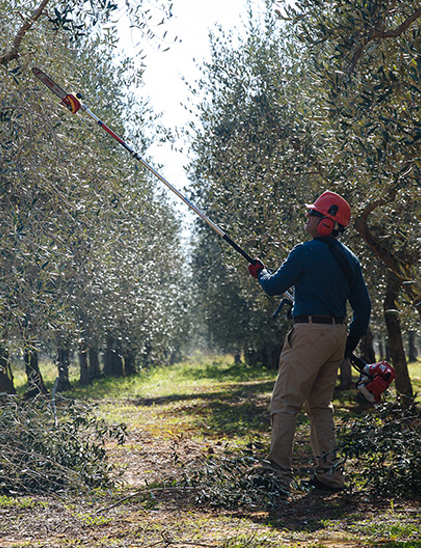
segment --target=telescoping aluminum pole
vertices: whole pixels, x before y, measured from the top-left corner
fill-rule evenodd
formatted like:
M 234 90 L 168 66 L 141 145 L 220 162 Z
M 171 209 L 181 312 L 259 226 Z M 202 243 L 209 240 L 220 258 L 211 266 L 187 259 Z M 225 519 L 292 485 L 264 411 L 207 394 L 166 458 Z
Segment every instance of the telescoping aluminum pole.
M 65 106 L 74 114 L 81 110 L 85 112 L 98 123 L 98 125 L 112 137 L 149 171 L 174 193 L 191 209 L 200 217 L 231 246 L 247 260 L 250 264 L 254 264 L 255 260 L 235 242 L 216 224 L 211 220 L 189 200 L 172 185 L 135 151 L 129 145 L 101 120 L 87 107 L 82 103 L 80 94 L 72 94 L 67 93 L 39 68 L 33 66 L 32 70 L 36 77 L 41 81 L 54 93 L 60 98 L 62 104 Z M 286 300 L 292 303 L 294 298 L 287 291 L 283 296 Z

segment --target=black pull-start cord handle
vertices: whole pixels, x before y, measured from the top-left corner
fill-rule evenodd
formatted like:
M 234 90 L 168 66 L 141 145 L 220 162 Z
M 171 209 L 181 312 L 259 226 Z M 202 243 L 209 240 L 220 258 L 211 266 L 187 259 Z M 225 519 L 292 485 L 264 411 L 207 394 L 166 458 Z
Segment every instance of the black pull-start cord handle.
M 351 363 L 355 368 L 355 369 L 361 373 L 363 373 L 364 367 L 367 365 L 365 361 L 361 358 L 356 356 L 355 354 L 351 353 L 350 355 L 350 359 Z

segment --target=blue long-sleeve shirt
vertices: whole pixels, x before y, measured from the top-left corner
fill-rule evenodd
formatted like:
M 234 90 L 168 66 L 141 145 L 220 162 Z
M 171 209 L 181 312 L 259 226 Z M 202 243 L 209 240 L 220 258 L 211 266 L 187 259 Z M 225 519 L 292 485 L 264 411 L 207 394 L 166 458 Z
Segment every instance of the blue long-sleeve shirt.
M 346 306 L 348 300 L 353 311 L 353 316 L 349 329 L 350 334 L 360 337 L 367 332 L 371 310 L 371 302 L 358 259 L 346 246 L 332 237 L 334 243 L 346 257 L 353 280 L 349 283 L 345 274 L 337 259 L 326 244 L 315 239 L 295 246 L 285 261 L 275 273 L 271 274 L 265 269 L 260 272 L 258 279 L 261 286 L 269 296 L 280 295 L 294 285 L 295 290 L 294 299 L 293 316 L 304 315 L 319 315 L 346 318 L 347 313 Z

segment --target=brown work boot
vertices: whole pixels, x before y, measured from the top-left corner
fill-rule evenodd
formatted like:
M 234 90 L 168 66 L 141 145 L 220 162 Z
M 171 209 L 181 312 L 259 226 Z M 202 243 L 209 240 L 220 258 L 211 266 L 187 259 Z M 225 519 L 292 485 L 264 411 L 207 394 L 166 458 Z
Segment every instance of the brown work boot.
M 310 490 L 314 489 L 320 491 L 335 493 L 343 491 L 344 487 L 336 487 L 328 485 L 322 482 L 315 476 L 314 476 L 308 480 L 303 480 L 300 484 L 303 490 Z

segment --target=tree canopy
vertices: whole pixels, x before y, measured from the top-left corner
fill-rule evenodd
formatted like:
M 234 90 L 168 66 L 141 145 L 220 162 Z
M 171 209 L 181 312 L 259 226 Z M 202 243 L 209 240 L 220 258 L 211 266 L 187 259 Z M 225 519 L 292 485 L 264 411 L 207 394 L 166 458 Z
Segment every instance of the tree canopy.
M 260 257 L 269 266 L 277 266 L 294 243 L 301 240 L 303 205 L 327 189 L 337 191 L 350 202 L 353 213 L 353 225 L 344 239 L 360 257 L 374 303 L 373 326 L 381 332 L 386 328 L 376 315 L 384 309 L 388 315 L 399 312 L 390 308 L 392 286 L 389 271 L 398 279 L 410 306 L 400 301 L 407 320 L 411 310 L 419 310 L 420 205 L 418 125 L 419 119 L 418 44 L 420 29 L 415 3 L 407 2 L 404 9 L 394 9 L 395 3 L 316 2 L 304 1 L 279 6 L 278 21 L 274 21 L 269 3 L 265 20 L 260 22 L 250 11 L 248 27 L 242 35 L 234 37 L 219 30 L 213 34 L 212 62 L 203 65 L 203 77 L 200 83 L 203 99 L 198 116 L 200 123 L 193 129 L 195 157 L 190 168 L 195 197 L 206 211 L 236 237 L 244 248 Z M 234 318 L 247 318 L 246 323 L 259 326 L 267 334 L 260 317 L 248 315 L 266 301 L 232 265 L 240 266 L 242 260 L 224 248 L 225 264 L 217 262 L 202 228 L 198 226 L 195 274 L 201 285 L 204 278 L 211 295 L 221 296 L 219 311 L 228 301 L 232 320 L 224 335 L 237 337 L 233 330 L 242 324 Z M 383 34 L 370 36 L 367 29 L 374 20 L 383 24 Z M 243 298 L 235 308 L 225 295 L 229 286 L 230 300 L 235 292 Z M 245 347 L 252 338 L 245 334 Z
M 67 4 L 58 4 L 52 18 L 43 2 L 31 16 L 29 6 L 20 6 L 32 31 L 22 33 L 17 14 L 0 6 L 7 16 L 1 23 L 2 52 L 12 51 L 10 44 L 15 44 L 19 55 L 3 58 L 4 78 L 0 82 L 1 150 L 1 181 L 0 196 L 2 212 L 1 235 L 1 347 L 9 352 L 46 350 L 68 342 L 76 349 L 79 340 L 105 348 L 107 337 L 113 337 L 113 351 L 128 362 L 135 357 L 140 364 L 173 357 L 182 342 L 184 309 L 178 295 L 183 281 L 180 268 L 182 252 L 179 236 L 180 224 L 168 200 L 151 179 L 107 134 L 78 114 L 73 115 L 59 105 L 52 93 L 32 76 L 31 67 L 40 66 L 65 89 L 80 91 L 87 101 L 93 100 L 95 112 L 143 153 L 148 144 L 142 131 L 153 117 L 146 103 L 133 94 L 131 86 L 142 82 L 142 68 L 136 66 L 133 60 L 115 56 L 111 31 L 105 39 L 98 35 L 77 34 L 76 18 L 69 29 L 56 22 L 69 9 Z M 112 3 L 105 3 L 103 12 L 83 12 L 85 30 L 114 9 Z

